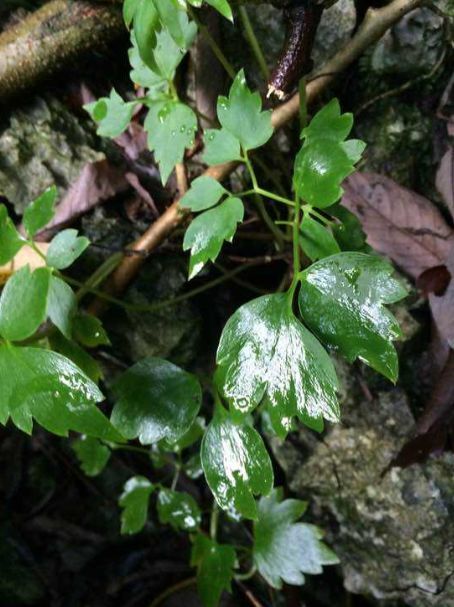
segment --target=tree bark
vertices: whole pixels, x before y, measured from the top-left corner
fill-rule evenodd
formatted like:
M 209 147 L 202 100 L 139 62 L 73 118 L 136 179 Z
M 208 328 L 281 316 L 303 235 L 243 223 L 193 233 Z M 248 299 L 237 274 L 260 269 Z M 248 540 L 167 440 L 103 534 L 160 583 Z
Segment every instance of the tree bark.
M 44 78 L 54 75 L 65 67 L 70 67 L 73 60 L 85 52 L 103 48 L 124 30 L 120 8 L 112 5 L 94 4 L 86 0 L 52 0 L 19 23 L 0 35 L 0 103 L 3 103 L 24 90 L 35 85 Z

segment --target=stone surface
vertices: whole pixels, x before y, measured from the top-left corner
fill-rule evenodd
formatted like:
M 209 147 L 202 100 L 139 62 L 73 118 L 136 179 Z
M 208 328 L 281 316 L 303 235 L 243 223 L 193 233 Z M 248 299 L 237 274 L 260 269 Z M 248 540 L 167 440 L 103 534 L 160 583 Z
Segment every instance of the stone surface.
M 355 4 L 353 0 L 339 0 L 323 12 L 322 18 L 318 28 L 313 51 L 314 69 L 319 68 L 342 47 L 346 44 L 351 37 L 355 26 L 356 16 Z
M 414 421 L 405 393 L 397 388 L 377 393 L 372 401 L 366 399 L 352 382 L 350 374 L 345 373 L 343 379 L 350 383 L 343 393 L 349 397 L 344 403 L 342 424 L 329 428 L 323 440 L 303 428 L 284 444 L 272 438 L 273 451 L 287 475 L 291 489 L 299 496 L 310 500 L 313 520 L 328 530 L 328 539 L 340 557 L 346 588 L 351 592 L 372 595 L 376 598 L 400 600 L 412 607 L 454 607 L 454 454 L 447 453 L 424 464 L 384 472 L 412 428 Z
M 78 176 L 85 163 L 104 159 L 105 155 L 93 133 L 84 128 L 82 121 L 74 116 L 59 100 L 36 98 L 32 103 L 12 112 L 0 132 L 0 195 L 6 197 L 14 206 L 17 213 L 22 213 L 27 204 L 52 185 L 56 184 L 61 195 Z

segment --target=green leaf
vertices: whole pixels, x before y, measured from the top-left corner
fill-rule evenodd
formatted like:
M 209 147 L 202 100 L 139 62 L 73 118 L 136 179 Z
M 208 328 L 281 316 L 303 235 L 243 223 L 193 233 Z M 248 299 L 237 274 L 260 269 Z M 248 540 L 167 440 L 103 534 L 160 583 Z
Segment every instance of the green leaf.
M 94 348 L 103 345 L 110 345 L 110 341 L 101 321 L 96 317 L 90 314 L 80 313 L 74 318 L 73 325 L 74 338 L 84 346 L 90 348 Z
M 193 455 L 185 462 L 184 467 L 185 474 L 190 478 L 194 480 L 200 478 L 203 474 L 203 470 L 201 465 L 200 452 Z
M 192 375 L 167 361 L 155 358 L 146 358 L 128 369 L 114 384 L 113 391 L 118 399 L 113 410 L 111 420 L 114 426 L 128 439 L 138 438 L 142 444 L 152 444 L 166 437 L 171 443 L 183 436 L 194 420 L 201 406 L 201 390 L 198 380 Z
M 253 556 L 255 565 L 260 573 L 273 588 L 282 589 L 282 582 L 293 585 L 300 585 L 304 584 L 305 579 L 303 574 L 322 574 L 322 566 L 335 564 L 339 562 L 337 556 L 321 541 L 323 533 L 317 526 L 296 522 L 306 510 L 307 503 L 294 499 L 282 500 L 282 491 L 277 489 L 268 497 L 260 498 L 258 519 L 254 524 L 254 539 Z
M 205 420 L 201 417 L 197 417 L 187 431 L 175 442 L 170 442 L 164 438 L 161 442 L 160 440 L 159 446 L 162 450 L 167 451 L 180 452 L 189 447 L 201 439 L 206 429 Z
M 356 251 L 369 252 L 370 248 L 366 243 L 366 236 L 359 220 L 353 213 L 340 204 L 337 204 L 330 207 L 329 214 L 340 220 L 341 223 L 337 223 L 332 226 L 333 233 L 340 247 L 344 251 Z
M 54 207 L 58 193 L 56 187 L 52 186 L 46 190 L 43 194 L 31 203 L 25 210 L 23 217 L 23 221 L 25 229 L 29 237 L 33 237 L 38 231 L 46 226 L 50 222 L 54 215 Z
M 185 46 L 185 38 L 183 30 L 180 23 L 179 16 L 181 8 L 178 0 L 154 0 L 155 6 L 160 18 L 161 23 L 171 36 L 180 49 Z
M 223 590 L 231 591 L 231 582 L 234 576 L 234 571 L 236 559 L 236 554 L 233 546 L 220 544 L 204 535 L 198 534 L 195 538 L 191 556 L 191 566 L 197 567 L 197 583 L 198 593 L 204 607 L 217 607 L 222 594 Z
M 70 360 L 86 374 L 93 382 L 98 383 L 102 376 L 102 371 L 97 361 L 76 343 L 68 339 L 58 332 L 56 332 L 49 337 L 49 341 L 52 349 L 58 352 Z
M 139 53 L 136 40 L 133 31 L 131 34 L 131 42 L 133 46 L 128 50 L 129 61 L 132 68 L 130 75 L 131 80 L 136 84 L 142 87 L 150 89 L 152 94 L 156 94 L 160 91 L 165 95 L 168 91 L 168 83 L 162 74 L 156 72 L 149 68 L 143 61 Z
M 73 264 L 76 259 L 86 250 L 90 243 L 87 237 L 78 237 L 78 231 L 74 229 L 67 229 L 62 231 L 53 238 L 49 246 L 47 254 L 47 264 L 57 269 L 65 269 Z
M 0 423 L 5 424 L 9 417 L 18 428 L 31 435 L 34 420 L 50 432 L 62 436 L 67 436 L 70 430 L 105 440 L 121 441 L 122 437 L 113 428 L 107 419 L 95 404 L 103 400 L 103 396 L 96 385 L 77 367 L 63 356 L 45 349 L 5 345 L 0 347 Z
M 211 5 L 213 7 L 220 12 L 220 14 L 232 22 L 233 22 L 233 14 L 229 4 L 228 0 L 205 0 L 207 4 Z
M 92 437 L 82 436 L 82 437 L 73 442 L 71 446 L 76 454 L 83 472 L 90 477 L 94 477 L 100 474 L 106 466 L 111 456 L 111 450 L 97 439 Z
M 123 5 L 123 16 L 125 23 L 128 28 L 130 27 L 132 23 L 139 4 L 140 4 L 141 0 L 124 0 Z
M 307 203 L 320 208 L 328 207 L 339 199 L 343 192 L 340 184 L 350 174 L 354 171 L 354 165 L 360 158 L 365 146 L 363 142 L 356 140 L 344 141 L 353 126 L 353 118 L 351 114 L 341 114 L 338 100 L 334 99 L 319 111 L 308 126 L 303 129 L 301 136 L 305 141 L 295 160 L 293 183 L 296 194 Z
M 165 102 L 156 102 L 151 106 L 145 121 L 144 127 L 148 134 L 148 143 L 150 148 L 154 153 L 160 168 L 162 183 L 166 183 L 175 165 L 183 160 L 185 148 L 193 145 L 195 133 L 197 129 L 197 119 L 192 109 L 185 104 L 175 101 Z
M 228 162 L 241 160 L 241 151 L 240 144 L 237 138 L 225 129 L 206 129 L 204 139 L 205 149 L 203 157 L 205 163 L 211 166 Z
M 11 219 L 4 204 L 0 204 L 0 266 L 5 264 L 12 260 L 25 243 L 17 231 Z
M 0 300 L 0 333 L 5 339 L 13 341 L 22 341 L 33 335 L 46 318 L 48 296 L 51 274 L 48 268 L 40 268 L 31 273 L 29 266 L 25 266 L 11 276 L 4 288 Z
M 134 13 L 134 33 L 139 51 L 139 53 L 144 63 L 154 71 L 158 71 L 153 51 L 156 45 L 157 37 L 157 32 L 160 28 L 160 22 L 159 15 L 156 9 L 154 2 L 150 0 L 138 0 Z
M 315 263 L 301 274 L 301 288 L 299 296 L 300 313 L 306 323 L 322 341 L 342 353 L 350 362 L 358 357 L 373 368 L 395 382 L 398 374 L 398 359 L 392 341 L 401 335 L 400 328 L 396 320 L 383 304 L 391 304 L 401 299 L 406 295 L 406 291 L 399 281 L 392 277 L 393 267 L 380 257 L 359 253 L 341 253 Z
M 271 491 L 273 484 L 273 471 L 271 461 L 262 439 L 256 430 L 248 425 L 237 425 L 223 408 L 218 406 L 213 420 L 210 424 L 203 439 L 201 449 L 201 461 L 207 482 L 219 506 L 225 510 L 235 510 L 246 518 L 253 519 L 257 518 L 257 509 L 254 494 L 267 494 Z
M 164 488 L 158 493 L 157 509 L 160 522 L 164 524 L 169 524 L 177 530 L 194 531 L 198 528 L 201 522 L 201 515 L 199 507 L 193 497 L 189 494 L 175 491 Z
M 180 207 L 187 208 L 194 212 L 202 211 L 212 207 L 217 204 L 222 197 L 227 192 L 223 186 L 216 180 L 208 176 L 201 176 L 193 181 L 190 188 L 180 201 Z
M 217 353 L 218 373 L 223 393 L 233 410 L 242 415 L 249 413 L 264 400 L 268 407 L 271 423 L 279 436 L 284 436 L 292 428 L 292 421 L 295 415 L 309 427 L 319 431 L 323 430 L 323 418 L 332 421 L 338 421 L 340 412 L 336 394 L 338 383 L 334 367 L 329 356 L 317 339 L 295 318 L 290 306 L 287 294 L 275 294 L 260 297 L 242 306 L 228 321 L 223 331 Z
M 123 493 L 120 497 L 119 504 L 123 510 L 121 516 L 121 534 L 134 534 L 140 532 L 146 524 L 148 513 L 149 499 L 154 488 L 148 479 L 142 476 L 134 476 L 127 481 L 124 487 Z
M 72 326 L 73 320 L 77 307 L 77 301 L 74 293 L 69 285 L 58 277 L 51 276 L 48 295 L 47 308 L 47 315 L 55 326 L 57 327 L 66 338 L 70 340 L 72 336 Z
M 195 38 L 197 31 L 197 26 L 194 22 L 190 22 L 185 12 L 179 11 L 177 16 L 183 33 L 185 42 L 182 48 L 178 47 L 166 29 L 162 29 L 157 35 L 156 41 L 156 45 L 153 51 L 154 59 L 156 66 L 156 72 L 158 73 L 168 81 L 174 80 L 176 69 L 184 57 Z
M 271 122 L 271 111 L 262 111 L 262 101 L 259 92 L 252 93 L 247 86 L 244 73 L 242 69 L 237 75 L 231 87 L 228 98 L 222 96 L 218 98 L 217 112 L 220 123 L 226 129 L 239 141 L 244 150 L 249 150 L 262 146 L 269 140 L 273 133 L 273 128 Z
M 131 120 L 137 101 L 125 102 L 113 88 L 109 97 L 101 98 L 94 102 L 84 105 L 84 109 L 88 112 L 94 121 L 98 123 L 97 134 L 104 137 L 115 138 L 125 131 Z
M 220 253 L 224 241 L 232 242 L 238 224 L 243 220 L 244 212 L 244 206 L 241 199 L 230 197 L 216 207 L 197 216 L 190 224 L 184 236 L 183 247 L 184 251 L 191 250 L 189 269 L 189 279 L 193 278 L 203 267 L 208 260 L 214 261 Z
M 322 225 L 307 214 L 306 213 L 300 226 L 300 241 L 301 247 L 309 259 L 312 261 L 326 257 L 341 251 L 330 230 Z

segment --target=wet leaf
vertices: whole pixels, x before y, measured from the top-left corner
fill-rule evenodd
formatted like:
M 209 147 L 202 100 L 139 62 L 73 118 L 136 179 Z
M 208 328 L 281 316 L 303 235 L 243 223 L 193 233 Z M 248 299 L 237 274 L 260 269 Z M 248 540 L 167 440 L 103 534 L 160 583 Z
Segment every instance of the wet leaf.
M 159 491 L 157 503 L 157 509 L 160 522 L 164 524 L 169 524 L 177 530 L 194 531 L 198 528 L 201 522 L 201 515 L 200 510 L 196 502 L 192 496 L 186 493 L 179 492 L 164 488 Z
M 301 287 L 299 295 L 300 312 L 306 324 L 323 342 L 339 351 L 351 362 L 357 357 L 395 383 L 398 375 L 398 359 L 392 340 L 399 338 L 401 334 L 398 322 L 384 305 L 393 303 L 405 297 L 407 291 L 400 282 L 392 276 L 394 270 L 390 264 L 381 258 L 361 253 L 341 253 L 315 263 L 301 274 Z
M 262 146 L 269 140 L 273 133 L 273 128 L 271 122 L 271 112 L 262 110 L 262 101 L 259 92 L 251 92 L 247 85 L 243 69 L 237 75 L 231 87 L 228 98 L 222 96 L 218 98 L 217 113 L 221 125 L 235 137 L 246 151 Z
M 122 437 L 113 429 L 108 420 L 97 407 L 96 403 L 103 400 L 103 396 L 96 385 L 77 367 L 69 360 L 59 354 L 41 348 L 17 347 L 10 345 L 0 346 L 0 374 L 2 378 L 0 385 L 0 423 L 5 424 L 9 417 L 17 427 L 30 435 L 33 428 L 33 419 L 48 431 L 61 436 L 67 436 L 70 430 L 105 440 L 121 441 Z
M 308 215 L 305 215 L 300 226 L 300 245 L 304 252 L 311 261 L 318 260 L 341 251 L 329 228 L 325 227 Z
M 369 252 L 370 248 L 366 243 L 366 235 L 363 230 L 360 222 L 356 215 L 343 206 L 340 204 L 332 205 L 329 209 L 329 214 L 339 220 L 339 223 L 335 223 L 331 226 L 332 232 L 342 251 L 354 251 Z
M 155 358 L 147 358 L 135 364 L 129 369 L 114 383 L 113 388 L 117 401 L 113 409 L 111 420 L 114 426 L 128 439 L 138 438 L 142 444 L 151 444 L 165 438 L 173 443 L 183 436 L 195 419 L 201 404 L 201 390 L 198 380 L 192 375 L 167 361 Z
M 454 239 L 454 234 L 438 210 L 430 201 L 407 189 L 400 186 L 392 180 L 384 176 L 371 173 L 355 173 L 344 182 L 345 192 L 342 203 L 358 217 L 367 235 L 367 241 L 376 251 L 390 258 L 409 275 L 416 278 L 424 271 L 432 267 L 445 264 Z
M 134 534 L 140 532 L 145 525 L 148 517 L 149 498 L 154 488 L 148 479 L 142 476 L 134 476 L 127 481 L 119 500 L 119 504 L 123 510 L 121 516 L 121 534 Z
M 197 119 L 192 109 L 183 103 L 174 101 L 156 102 L 151 105 L 144 126 L 148 134 L 148 142 L 150 150 L 154 151 L 155 158 L 159 165 L 161 174 L 162 184 L 166 183 L 175 165 L 183 160 L 185 148 L 192 146 L 197 128 Z
M 110 345 L 110 341 L 100 319 L 94 316 L 88 314 L 80 313 L 74 319 L 73 326 L 74 338 L 87 348 L 94 348 L 101 345 Z
M 180 207 L 187 208 L 194 212 L 203 211 L 216 205 L 222 197 L 227 192 L 223 186 L 216 180 L 208 176 L 201 176 L 193 181 L 190 188 L 180 201 Z
M 269 497 L 262 497 L 259 502 L 258 511 L 258 519 L 254 524 L 254 537 L 253 558 L 259 572 L 271 586 L 281 590 L 283 582 L 294 585 L 302 585 L 305 581 L 304 573 L 309 574 L 321 574 L 323 565 L 337 564 L 339 560 L 335 554 L 322 542 L 323 532 L 316 526 L 297 522 L 304 513 L 308 503 L 294 499 L 282 500 L 282 493 L 281 489 L 275 489 Z
M 12 260 L 24 244 L 24 240 L 21 238 L 8 214 L 6 207 L 2 204 L 0 204 L 0 266 L 5 264 Z
M 29 237 L 33 237 L 36 233 L 50 222 L 54 215 L 54 207 L 58 193 L 56 187 L 54 186 L 48 189 L 39 197 L 28 206 L 25 210 L 23 218 L 24 227 Z
M 267 494 L 271 491 L 273 484 L 273 473 L 272 464 L 262 439 L 255 429 L 247 425 L 237 425 L 220 405 L 216 410 L 214 419 L 210 424 L 202 441 L 201 454 L 202 465 L 207 482 L 219 506 L 225 510 L 235 510 L 246 518 L 255 519 L 257 515 L 257 510 L 254 494 Z
M 102 371 L 100 366 L 95 359 L 75 342 L 66 338 L 63 334 L 56 332 L 49 337 L 49 341 L 52 349 L 61 354 L 70 360 L 86 374 L 93 382 L 98 383 L 102 376 Z
M 338 422 L 340 413 L 336 395 L 338 384 L 334 367 L 327 353 L 318 341 L 294 316 L 286 294 L 265 295 L 244 305 L 229 319 L 223 331 L 217 354 L 217 362 L 219 366 L 219 376 L 223 394 L 235 412 L 246 414 L 256 408 L 263 400 L 267 405 L 273 427 L 280 436 L 284 436 L 292 428 L 292 420 L 296 416 L 309 427 L 320 431 L 323 427 L 323 418 Z
M 85 436 L 83 436 L 72 443 L 72 448 L 76 454 L 82 470 L 88 477 L 94 477 L 98 475 L 103 471 L 109 460 L 111 455 L 110 449 L 105 445 L 101 443 L 98 439 Z
M 227 130 L 223 128 L 219 130 L 215 129 L 206 129 L 204 139 L 205 149 L 203 157 L 204 162 L 211 166 L 232 161 L 236 161 L 241 159 L 241 150 L 239 140 Z
M 48 268 L 39 268 L 32 273 L 29 267 L 25 266 L 18 271 L 9 279 L 4 288 L 0 300 L 0 335 L 11 341 L 22 341 L 33 335 L 46 318 L 48 297 L 51 273 Z
M 238 224 L 243 220 L 244 212 L 244 206 L 241 199 L 230 197 L 216 207 L 200 214 L 190 224 L 184 236 L 183 247 L 184 251 L 191 250 L 191 254 L 189 266 L 189 279 L 193 278 L 209 260 L 215 261 L 221 250 L 224 241 L 232 242 Z
M 57 269 L 66 269 L 74 263 L 86 249 L 91 242 L 85 237 L 78 236 L 78 231 L 74 229 L 67 229 L 56 235 L 51 242 L 47 254 L 47 264 Z
M 197 417 L 187 431 L 175 442 L 170 442 L 164 438 L 161 442 L 160 440 L 159 446 L 162 450 L 167 451 L 180 452 L 189 447 L 201 439 L 206 429 L 205 420 L 201 417 Z
M 191 565 L 197 568 L 197 583 L 198 593 L 204 607 L 217 607 L 222 594 L 224 590 L 231 591 L 231 583 L 233 579 L 236 557 L 234 546 L 220 544 L 204 535 L 198 534 L 195 539 L 191 555 Z
M 354 171 L 354 165 L 360 158 L 365 147 L 364 143 L 358 140 L 345 141 L 353 125 L 353 116 L 349 114 L 341 114 L 338 99 L 333 99 L 316 114 L 308 126 L 303 129 L 301 136 L 304 142 L 295 159 L 293 186 L 297 195 L 307 203 L 320 208 L 328 207 L 337 201 L 343 193 L 341 186 L 342 181 Z

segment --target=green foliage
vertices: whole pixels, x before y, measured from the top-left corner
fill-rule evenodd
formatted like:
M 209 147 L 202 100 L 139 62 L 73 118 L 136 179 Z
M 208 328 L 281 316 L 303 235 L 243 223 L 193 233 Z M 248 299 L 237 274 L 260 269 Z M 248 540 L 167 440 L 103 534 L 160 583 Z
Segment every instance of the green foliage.
M 397 321 L 383 304 L 391 304 L 401 299 L 406 295 L 406 291 L 398 280 L 392 277 L 393 269 L 387 262 L 378 257 L 361 253 L 341 253 L 316 263 L 302 273 L 299 300 L 301 314 L 310 328 L 325 343 L 339 351 L 351 362 L 358 357 L 376 370 L 395 382 L 398 374 L 398 358 L 391 340 L 401 337 L 400 329 Z
M 55 186 L 48 189 L 39 197 L 28 206 L 24 212 L 23 221 L 25 229 L 29 237 L 34 237 L 36 233 L 47 225 L 54 215 L 54 208 L 58 192 Z
M 193 181 L 189 190 L 184 196 L 180 203 L 181 207 L 190 209 L 193 212 L 199 212 L 215 206 L 226 192 L 225 188 L 216 180 L 207 176 L 201 176 Z
M 329 356 L 318 341 L 300 322 L 293 314 L 285 294 L 275 294 L 258 298 L 241 307 L 228 321 L 223 331 L 217 354 L 219 369 L 218 375 L 223 394 L 236 414 L 248 414 L 264 400 L 267 407 L 273 427 L 281 437 L 292 429 L 292 420 L 296 416 L 308 426 L 319 431 L 323 429 L 323 418 L 338 422 L 340 413 L 336 395 L 337 381 L 335 370 Z
M 261 494 L 266 495 L 271 491 L 273 484 L 273 471 L 271 462 L 262 439 L 258 433 L 251 427 L 247 425 L 237 425 L 222 407 L 217 406 L 213 420 L 207 430 L 202 442 L 201 453 L 202 465 L 207 482 L 219 506 L 227 511 L 238 512 L 246 518 L 253 519 L 257 518 L 257 509 L 253 494 Z
M 211 166 L 227 162 L 241 160 L 241 148 L 239 140 L 227 130 L 223 128 L 224 129 L 213 129 L 205 131 L 205 149 L 203 158 L 206 163 Z
M 117 398 L 112 414 L 111 420 L 114 426 L 128 439 L 138 438 L 142 444 L 151 444 L 165 438 L 173 443 L 185 434 L 197 415 L 201 402 L 201 389 L 198 381 L 195 377 L 169 362 L 155 358 L 149 358 L 141 361 L 130 368 L 114 383 L 113 390 Z
M 85 237 L 79 237 L 76 229 L 68 229 L 62 231 L 53 238 L 50 244 L 47 254 L 47 261 L 48 265 L 61 270 L 69 267 L 77 260 L 90 244 L 89 240 Z
M 243 220 L 244 206 L 241 199 L 230 197 L 219 205 L 200 214 L 192 221 L 185 234 L 183 245 L 184 250 L 191 250 L 189 269 L 189 279 L 193 278 L 209 260 L 215 261 L 221 250 L 224 241 L 232 242 L 238 224 Z
M 84 436 L 82 436 L 72 443 L 72 447 L 79 461 L 81 468 L 86 475 L 90 477 L 94 477 L 100 474 L 106 466 L 112 453 L 108 447 L 95 438 Z
M 322 208 L 330 206 L 340 198 L 343 191 L 340 185 L 344 178 L 354 171 L 354 165 L 361 157 L 365 144 L 358 140 L 345 141 L 353 126 L 353 118 L 351 114 L 341 114 L 338 99 L 334 99 L 318 112 L 308 126 L 304 128 L 301 134 L 304 143 L 295 160 L 293 184 L 296 194 L 306 202 L 316 207 Z
M 282 493 L 281 489 L 275 489 L 269 497 L 260 498 L 258 509 L 258 518 L 254 525 L 254 543 L 253 552 L 254 562 L 259 572 L 271 586 L 278 589 L 282 588 L 282 582 L 294 585 L 304 585 L 304 574 L 322 574 L 322 566 L 335 564 L 339 562 L 338 558 L 321 540 L 323 533 L 317 526 L 296 522 L 304 513 L 307 507 L 306 502 L 293 499 L 282 500 Z
M 98 122 L 97 134 L 101 136 L 115 138 L 125 131 L 131 120 L 136 105 L 136 101 L 130 102 L 124 102 L 120 95 L 113 89 L 108 97 L 101 98 L 94 102 L 85 105 L 84 108 L 90 115 L 94 121 Z
M 195 538 L 191 556 L 191 565 L 197 567 L 197 585 L 199 595 L 203 603 L 204 607 L 216 607 L 224 590 L 230 591 L 233 578 L 236 558 L 235 550 L 232 546 L 220 544 L 202 534 L 198 534 Z
M 22 247 L 25 241 L 21 238 L 8 214 L 6 207 L 2 204 L 0 204 L 0 265 L 3 265 L 9 262 L 18 252 Z
M 87 348 L 94 348 L 101 345 L 110 345 L 110 340 L 100 320 L 96 317 L 88 314 L 80 313 L 75 316 L 73 323 L 73 330 L 75 339 Z
M 152 483 L 146 478 L 142 476 L 134 476 L 127 481 L 119 500 L 119 504 L 122 509 L 121 520 L 121 533 L 130 535 L 140 532 L 146 524 L 148 512 L 149 500 L 150 496 L 154 489 Z
M 47 303 L 47 315 L 54 325 L 59 329 L 66 339 L 70 340 L 72 335 L 73 319 L 77 309 L 77 300 L 71 287 L 63 280 L 55 276 L 51 276 L 50 280 Z
M 169 524 L 177 530 L 192 531 L 197 530 L 201 522 L 201 514 L 197 503 L 191 495 L 164 488 L 159 491 L 157 502 L 157 509 L 160 522 L 164 524 Z
M 300 226 L 300 244 L 307 257 L 312 261 L 318 260 L 336 253 L 340 252 L 339 246 L 330 229 L 322 225 L 306 213 Z

